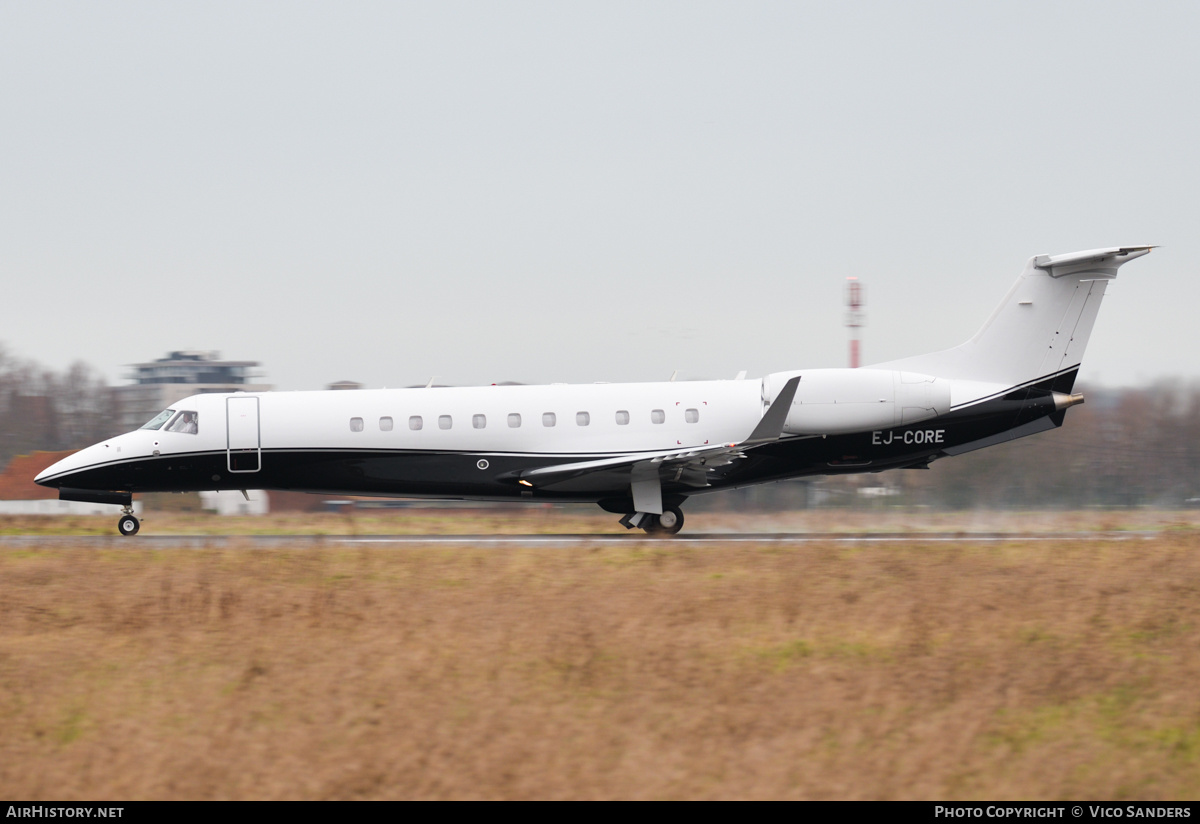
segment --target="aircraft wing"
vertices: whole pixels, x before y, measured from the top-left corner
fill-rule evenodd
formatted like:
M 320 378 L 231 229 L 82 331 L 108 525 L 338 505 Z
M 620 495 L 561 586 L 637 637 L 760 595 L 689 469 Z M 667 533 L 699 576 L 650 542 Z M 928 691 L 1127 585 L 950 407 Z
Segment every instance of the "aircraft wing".
M 516 474 L 518 482 L 531 487 L 546 487 L 596 474 L 629 471 L 634 479 L 656 478 L 660 481 L 679 482 L 695 486 L 707 486 L 706 471 L 746 457 L 745 450 L 778 441 L 801 378 L 797 375 L 788 381 L 751 434 L 742 442 L 651 453 L 637 453 L 523 470 Z
M 643 471 L 651 469 L 675 471 L 676 476 L 687 470 L 704 472 L 707 468 L 727 465 L 746 456 L 737 444 L 727 444 L 718 446 L 698 448 L 659 453 L 639 453 L 537 468 L 521 471 L 517 478 L 537 488 L 577 478 L 594 473 L 628 468 Z

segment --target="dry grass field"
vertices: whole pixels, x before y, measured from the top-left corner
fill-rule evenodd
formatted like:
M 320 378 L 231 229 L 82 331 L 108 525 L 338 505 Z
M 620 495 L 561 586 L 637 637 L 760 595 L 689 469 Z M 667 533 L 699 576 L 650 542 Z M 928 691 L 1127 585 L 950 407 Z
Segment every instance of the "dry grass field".
M 670 798 L 1195 799 L 1200 792 L 1200 529 L 1167 518 L 1155 536 L 1042 542 L 911 541 L 887 543 L 705 544 L 650 540 L 569 548 L 358 547 L 334 542 L 264 550 L 230 537 L 200 549 L 154 550 L 111 540 L 0 548 L 0 797 L 33 799 L 246 798 Z M 1123 521 L 1107 530 L 1139 528 Z

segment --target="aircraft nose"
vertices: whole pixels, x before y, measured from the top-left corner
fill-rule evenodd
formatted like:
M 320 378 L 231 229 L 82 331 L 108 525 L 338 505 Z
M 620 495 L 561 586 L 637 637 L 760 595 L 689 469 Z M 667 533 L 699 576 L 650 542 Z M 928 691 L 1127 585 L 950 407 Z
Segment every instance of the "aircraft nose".
M 52 480 L 58 475 L 64 472 L 68 467 L 64 465 L 70 458 L 65 458 L 53 464 L 42 471 L 35 476 L 34 482 L 40 485 L 55 488 L 60 487 L 60 480 Z
M 35 476 L 34 482 L 40 485 L 55 488 L 61 487 L 76 472 L 85 468 L 94 463 L 97 457 L 96 451 L 99 444 L 78 451 L 61 459 Z

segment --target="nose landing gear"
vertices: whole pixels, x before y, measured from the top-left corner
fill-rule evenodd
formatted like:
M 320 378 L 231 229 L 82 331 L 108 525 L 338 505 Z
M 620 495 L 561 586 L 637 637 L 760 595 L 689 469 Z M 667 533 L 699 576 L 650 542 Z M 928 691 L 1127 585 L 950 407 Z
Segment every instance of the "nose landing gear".
M 122 508 L 122 516 L 118 522 L 118 530 L 121 535 L 126 536 L 131 536 L 137 534 L 140 529 L 140 524 L 137 518 L 133 514 L 132 506 L 126 506 Z

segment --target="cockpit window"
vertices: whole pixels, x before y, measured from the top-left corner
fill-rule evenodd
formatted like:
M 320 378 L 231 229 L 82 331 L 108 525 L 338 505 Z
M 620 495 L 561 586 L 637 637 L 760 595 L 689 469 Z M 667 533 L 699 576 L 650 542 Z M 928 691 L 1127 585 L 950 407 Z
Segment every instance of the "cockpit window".
M 198 434 L 198 413 L 194 411 L 185 411 L 180 412 L 166 427 L 166 431 L 187 434 Z
M 141 427 L 141 429 L 152 430 L 157 430 L 161 428 L 163 424 L 175 414 L 175 410 L 171 409 L 166 409 L 150 421 Z

